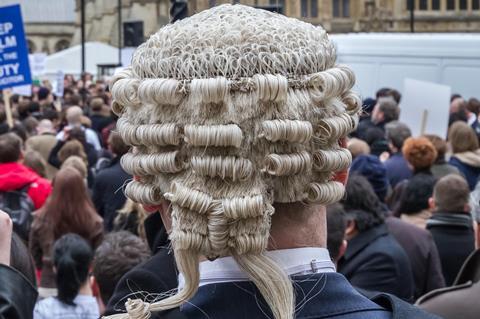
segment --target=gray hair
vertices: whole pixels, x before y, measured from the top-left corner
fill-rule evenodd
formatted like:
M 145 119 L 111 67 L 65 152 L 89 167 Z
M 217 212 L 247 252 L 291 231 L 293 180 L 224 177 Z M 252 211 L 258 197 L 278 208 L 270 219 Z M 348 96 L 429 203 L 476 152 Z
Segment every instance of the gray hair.
M 397 121 L 393 121 L 388 123 L 385 125 L 386 136 L 387 140 L 393 144 L 397 149 L 401 150 L 406 139 L 412 136 L 412 134 L 410 128 L 405 124 L 401 122 Z

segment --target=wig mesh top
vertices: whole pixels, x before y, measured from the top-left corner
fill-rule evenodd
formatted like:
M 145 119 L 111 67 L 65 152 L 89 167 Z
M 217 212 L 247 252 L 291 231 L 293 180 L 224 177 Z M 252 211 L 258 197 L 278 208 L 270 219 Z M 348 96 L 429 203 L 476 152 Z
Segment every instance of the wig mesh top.
M 222 5 L 200 13 L 163 28 L 138 48 L 133 57 L 132 68 L 135 75 L 139 78 L 169 78 L 184 80 L 221 76 L 231 79 L 238 79 L 259 74 L 278 74 L 291 78 L 324 70 L 332 67 L 335 61 L 335 53 L 333 45 L 328 40 L 327 34 L 323 28 L 306 23 L 278 14 L 241 5 Z

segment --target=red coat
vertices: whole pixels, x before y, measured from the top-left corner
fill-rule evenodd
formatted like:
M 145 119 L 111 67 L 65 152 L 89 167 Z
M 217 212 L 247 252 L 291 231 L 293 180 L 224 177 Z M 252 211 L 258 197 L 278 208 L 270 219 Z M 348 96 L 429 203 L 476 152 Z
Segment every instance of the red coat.
M 19 163 L 5 163 L 0 165 L 0 191 L 6 192 L 20 189 L 24 187 L 28 184 L 30 184 L 30 186 L 27 193 L 32 200 L 36 209 L 42 207 L 51 192 L 51 185 L 49 181 L 41 177 L 31 169 Z

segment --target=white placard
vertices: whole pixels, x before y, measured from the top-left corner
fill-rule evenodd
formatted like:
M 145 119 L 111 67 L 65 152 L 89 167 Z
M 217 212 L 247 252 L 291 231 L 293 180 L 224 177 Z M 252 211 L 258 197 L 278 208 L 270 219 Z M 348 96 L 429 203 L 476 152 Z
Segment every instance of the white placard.
M 56 77 L 55 86 L 55 95 L 58 97 L 62 97 L 64 92 L 64 72 L 60 70 L 57 73 Z
M 400 107 L 401 111 L 400 116 L 400 121 L 408 125 L 412 131 L 413 136 L 419 136 L 423 134 L 435 134 L 443 138 L 447 136 L 451 90 L 449 86 L 428 82 L 411 79 L 404 79 L 404 87 L 402 99 Z
M 16 94 L 24 96 L 31 96 L 32 94 L 32 86 L 31 84 L 27 84 L 27 85 L 16 86 L 12 88 L 12 94 Z
M 40 76 L 44 74 L 46 70 L 46 62 L 47 54 L 45 53 L 32 53 L 34 54 L 29 54 L 29 62 L 32 75 L 32 76 L 36 77 Z

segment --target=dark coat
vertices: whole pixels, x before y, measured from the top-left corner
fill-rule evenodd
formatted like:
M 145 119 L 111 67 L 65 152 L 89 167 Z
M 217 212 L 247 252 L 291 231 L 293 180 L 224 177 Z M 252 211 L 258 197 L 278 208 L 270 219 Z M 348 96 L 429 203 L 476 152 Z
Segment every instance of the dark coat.
M 461 212 L 444 212 L 436 211 L 433 215 L 427 222 L 426 229 L 430 231 L 437 247 L 442 265 L 442 269 L 447 287 L 452 284 L 466 258 L 475 250 L 475 235 L 473 227 L 473 223 L 470 214 Z
M 480 250 L 477 250 L 468 257 L 452 287 L 448 287 L 443 289 L 438 289 L 424 296 L 417 301 L 417 305 L 423 309 L 439 315 L 446 319 L 455 319 L 459 318 L 466 319 L 475 319 L 479 318 L 480 310 L 480 303 L 478 302 L 480 294 Z
M 297 308 L 296 319 L 336 318 L 341 319 L 361 319 L 366 318 L 373 319 L 400 318 L 404 319 L 417 318 L 437 318 L 418 309 L 389 294 L 368 293 L 370 300 L 356 291 L 341 274 L 333 273 L 294 277 Z M 231 319 L 272 318 L 271 314 L 259 292 L 251 282 L 228 283 L 212 284 L 200 287 L 198 292 L 185 306 L 161 314 L 153 314 L 152 319 L 166 318 L 211 319 L 229 318 Z M 141 298 L 147 294 L 153 295 L 165 292 L 177 286 L 175 270 L 173 266 L 173 259 L 167 250 L 161 250 L 149 260 L 127 273 L 120 281 L 113 296 L 109 301 L 105 315 L 109 315 L 123 310 L 125 301 L 129 298 Z M 137 296 L 132 291 L 142 291 Z M 309 298 L 308 304 L 304 302 L 305 298 Z
M 397 218 L 388 217 L 385 222 L 389 232 L 397 241 L 405 251 L 409 258 L 413 275 L 415 286 L 415 299 L 416 299 L 432 290 L 445 287 L 445 281 L 443 276 L 439 254 L 431 234 L 426 230 L 410 224 Z
M 393 237 L 388 233 L 387 226 L 383 224 L 360 233 L 350 240 L 345 253 L 338 263 L 338 271 L 346 276 L 353 286 L 367 290 L 389 293 L 408 301 L 412 301 L 414 293 L 414 285 L 412 272 L 409 259 L 404 250 Z
M 95 113 L 90 116 L 91 124 L 92 122 L 91 128 L 98 134 L 100 134 L 103 129 L 113 122 L 113 119 L 110 117 Z
M 407 161 L 406 161 L 401 152 L 399 152 L 394 154 L 387 160 L 384 163 L 387 173 L 387 177 L 393 189 L 399 182 L 408 179 L 412 177 L 412 172 L 408 165 Z
M 469 185 L 470 190 L 472 191 L 474 190 L 478 180 L 480 176 L 480 167 L 470 165 L 461 161 L 460 160 L 460 159 L 454 156 L 452 156 L 449 161 L 449 164 L 457 168 L 462 174 L 466 179 Z
M 0 264 L 0 319 L 29 319 L 33 318 L 33 311 L 38 294 L 36 290 L 26 278 L 16 270 L 6 265 Z
M 117 211 L 122 208 L 126 200 L 122 187 L 125 185 L 126 181 L 133 177 L 124 171 L 120 164 L 120 158 L 117 157 L 113 159 L 108 167 L 103 169 L 96 175 L 94 184 L 92 190 L 92 197 L 96 210 L 104 218 L 104 226 L 107 231 L 111 231 L 113 227 L 113 222 L 117 214 Z

